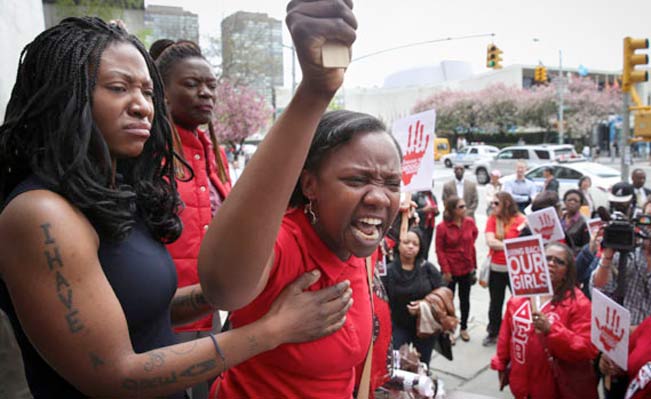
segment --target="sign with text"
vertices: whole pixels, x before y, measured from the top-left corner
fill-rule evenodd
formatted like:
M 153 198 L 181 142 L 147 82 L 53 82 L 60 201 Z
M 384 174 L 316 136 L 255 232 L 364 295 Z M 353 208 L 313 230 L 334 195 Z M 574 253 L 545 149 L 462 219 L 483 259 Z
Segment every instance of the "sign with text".
M 602 352 L 622 369 L 627 370 L 628 351 L 630 327 L 630 312 L 597 289 L 592 289 L 591 342 Z
M 591 237 L 594 237 L 595 235 L 602 226 L 605 226 L 605 222 L 599 218 L 588 219 L 587 224 L 588 230 Z
M 504 240 L 505 252 L 508 272 L 513 296 L 532 296 L 548 294 L 553 295 L 553 290 L 546 261 L 542 239 L 539 235 Z
M 434 170 L 434 152 L 435 124 L 436 114 L 434 110 L 430 110 L 395 121 L 392 127 L 392 133 L 402 149 L 403 156 L 402 169 L 402 192 L 414 192 L 432 189 L 432 181 Z
M 531 230 L 532 234 L 537 234 L 541 235 L 544 244 L 546 244 L 550 242 L 562 240 L 565 236 L 560 220 L 554 207 L 549 207 L 530 213 L 527 217 L 528 224 Z

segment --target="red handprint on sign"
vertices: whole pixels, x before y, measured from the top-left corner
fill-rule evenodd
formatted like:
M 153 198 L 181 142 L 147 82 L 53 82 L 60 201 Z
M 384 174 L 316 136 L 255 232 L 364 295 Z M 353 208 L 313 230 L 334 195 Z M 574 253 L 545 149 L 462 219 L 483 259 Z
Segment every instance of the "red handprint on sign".
M 538 215 L 538 221 L 541 227 L 533 229 L 535 233 L 540 234 L 545 241 L 549 240 L 553 234 L 555 225 L 554 220 L 549 214 Z
M 424 125 L 418 120 L 415 125 L 410 125 L 408 129 L 408 134 L 407 145 L 402 165 L 402 178 L 404 185 L 408 185 L 419 170 L 423 157 L 429 143 L 430 136 L 424 133 Z
M 606 320 L 605 325 L 601 325 L 600 320 L 596 318 L 596 326 L 600 332 L 599 339 L 602 343 L 607 351 L 610 351 L 617 346 L 624 336 L 624 328 L 620 326 L 620 316 L 615 309 L 606 306 Z

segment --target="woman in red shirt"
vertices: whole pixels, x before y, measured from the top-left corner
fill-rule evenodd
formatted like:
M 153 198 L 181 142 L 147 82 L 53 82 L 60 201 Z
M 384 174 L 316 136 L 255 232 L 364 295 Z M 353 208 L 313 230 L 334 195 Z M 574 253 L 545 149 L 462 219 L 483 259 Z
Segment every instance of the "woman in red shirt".
M 491 258 L 489 282 L 489 289 L 490 297 L 488 334 L 482 343 L 485 347 L 496 343 L 502 320 L 502 310 L 504 302 L 506 287 L 510 287 L 503 242 L 506 239 L 519 237 L 522 230 L 526 225 L 526 217 L 520 213 L 518 207 L 509 193 L 505 192 L 498 192 L 492 201 L 493 212 L 487 221 L 486 230 L 486 242 L 490 249 L 489 254 Z
M 470 337 L 467 331 L 467 323 L 470 307 L 470 290 L 473 283 L 473 273 L 476 268 L 476 259 L 475 242 L 478 236 L 478 230 L 473 218 L 466 216 L 466 205 L 463 199 L 456 196 L 451 196 L 446 200 L 443 221 L 436 227 L 436 251 L 438 260 L 444 279 L 454 294 L 457 283 L 459 287 L 459 295 L 461 315 L 460 336 L 463 341 L 469 341 Z
M 380 121 L 369 115 L 345 111 L 336 111 L 323 115 L 314 134 L 306 127 L 302 135 L 315 136 L 310 145 L 303 136 L 290 137 L 284 130 L 271 130 L 220 210 L 218 228 L 222 227 L 221 235 L 211 237 L 221 244 L 213 253 L 200 254 L 217 258 L 221 265 L 202 276 L 207 294 L 227 308 L 236 308 L 231 314 L 232 325 L 237 329 L 261 318 L 284 286 L 305 271 L 320 270 L 323 276 L 311 289 L 348 280 L 352 290 L 354 302 L 341 329 L 328 337 L 307 343 L 283 345 L 228 370 L 216 391 L 220 397 L 344 398 L 352 396 L 355 382 L 355 369 L 363 364 L 369 350 L 373 333 L 373 321 L 365 259 L 374 253 L 398 212 L 401 177 L 401 159 L 399 147 Z M 307 156 L 289 205 L 285 202 L 293 191 L 287 182 L 297 176 L 306 152 Z M 259 269 L 245 290 L 246 275 L 242 271 Z M 255 232 L 255 240 L 242 240 L 238 231 Z M 246 293 L 255 298 L 244 308 L 238 301 Z M 261 190 L 267 193 L 263 202 L 257 201 L 256 194 Z M 240 298 L 228 300 L 236 292 L 242 292 Z M 273 166 L 275 173 L 265 173 Z

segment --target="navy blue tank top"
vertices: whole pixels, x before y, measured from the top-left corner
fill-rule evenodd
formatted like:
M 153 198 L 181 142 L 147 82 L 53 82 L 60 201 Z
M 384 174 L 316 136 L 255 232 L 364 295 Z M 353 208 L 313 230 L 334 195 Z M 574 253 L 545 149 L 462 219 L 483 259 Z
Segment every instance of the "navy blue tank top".
M 170 315 L 170 303 L 177 287 L 177 278 L 174 264 L 164 245 L 154 239 L 142 220 L 137 219 L 134 228 L 127 238 L 118 242 L 111 242 L 100 237 L 100 245 L 98 255 L 101 266 L 125 314 L 132 345 L 136 354 L 177 343 L 172 331 Z M 0 308 L 5 311 L 11 322 L 22 353 L 26 376 L 31 391 L 35 398 L 87 398 L 47 364 L 32 345 L 22 329 L 4 282 L 0 278 Z M 46 185 L 33 175 L 16 187 L 6 200 L 4 206 L 21 193 L 39 189 L 47 189 Z M 185 393 L 181 392 L 169 398 L 185 398 Z M 37 307 L 33 311 L 38 312 Z

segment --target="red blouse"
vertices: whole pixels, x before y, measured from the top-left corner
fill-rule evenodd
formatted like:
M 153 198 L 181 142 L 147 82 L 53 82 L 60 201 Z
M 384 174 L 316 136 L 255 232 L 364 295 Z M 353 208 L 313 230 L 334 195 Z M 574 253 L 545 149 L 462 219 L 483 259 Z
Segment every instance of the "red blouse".
M 285 215 L 274 248 L 274 261 L 267 285 L 261 294 L 247 306 L 231 314 L 232 326 L 236 328 L 250 323 L 262 317 L 283 288 L 304 273 L 317 268 L 322 271 L 322 278 L 308 289 L 317 290 L 349 279 L 354 301 L 343 327 L 333 334 L 311 342 L 282 345 L 275 349 L 261 354 L 227 371 L 218 391 L 219 398 L 352 398 L 355 380 L 355 367 L 364 362 L 371 340 L 372 328 L 371 307 L 364 259 L 352 256 L 346 261 L 342 261 L 322 242 L 301 209 L 293 209 Z
M 478 230 L 473 218 L 465 217 L 460 228 L 454 221 L 443 221 L 439 223 L 436 229 L 436 251 L 438 260 L 442 273 L 450 273 L 454 276 L 462 276 L 471 273 L 476 267 L 476 257 L 475 242 L 478 236 Z

